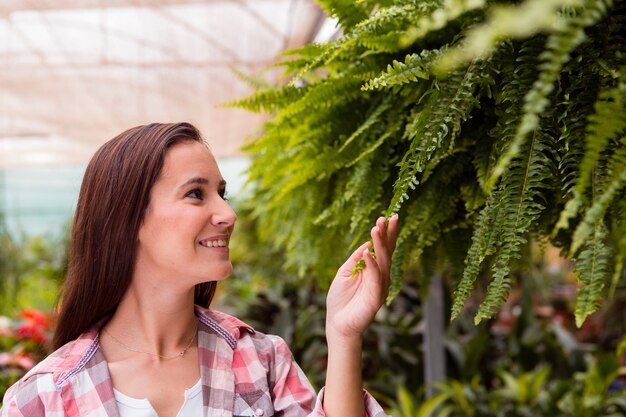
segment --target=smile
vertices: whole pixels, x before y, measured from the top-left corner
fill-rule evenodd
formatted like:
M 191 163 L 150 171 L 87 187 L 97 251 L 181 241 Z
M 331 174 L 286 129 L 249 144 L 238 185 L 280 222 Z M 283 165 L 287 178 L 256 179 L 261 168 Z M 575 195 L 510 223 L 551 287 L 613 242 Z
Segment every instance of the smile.
M 228 245 L 228 240 L 223 239 L 219 239 L 217 240 L 213 240 L 199 241 L 200 245 L 211 248 L 212 247 L 227 247 Z

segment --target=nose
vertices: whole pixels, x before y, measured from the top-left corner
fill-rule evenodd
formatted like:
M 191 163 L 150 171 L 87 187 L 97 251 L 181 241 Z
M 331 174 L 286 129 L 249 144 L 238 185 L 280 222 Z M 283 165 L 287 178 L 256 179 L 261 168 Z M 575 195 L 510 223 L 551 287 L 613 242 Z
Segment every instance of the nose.
M 237 216 L 233 209 L 230 206 L 226 200 L 220 200 L 220 204 L 218 208 L 212 217 L 212 221 L 215 226 L 230 228 L 232 228 L 237 220 Z

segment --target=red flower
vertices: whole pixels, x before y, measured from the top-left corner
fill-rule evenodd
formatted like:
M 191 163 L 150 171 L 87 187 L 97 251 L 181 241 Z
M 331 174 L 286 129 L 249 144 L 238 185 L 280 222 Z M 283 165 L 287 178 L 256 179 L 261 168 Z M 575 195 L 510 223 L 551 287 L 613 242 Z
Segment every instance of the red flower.
M 26 309 L 20 315 L 23 320 L 16 328 L 16 337 L 19 339 L 30 339 L 38 343 L 44 344 L 49 341 L 46 331 L 48 330 L 50 321 L 48 315 L 37 310 L 31 309 Z
M 27 321 L 34 323 L 43 328 L 47 328 L 49 324 L 49 316 L 45 313 L 35 309 L 27 309 L 22 312 L 20 316 Z

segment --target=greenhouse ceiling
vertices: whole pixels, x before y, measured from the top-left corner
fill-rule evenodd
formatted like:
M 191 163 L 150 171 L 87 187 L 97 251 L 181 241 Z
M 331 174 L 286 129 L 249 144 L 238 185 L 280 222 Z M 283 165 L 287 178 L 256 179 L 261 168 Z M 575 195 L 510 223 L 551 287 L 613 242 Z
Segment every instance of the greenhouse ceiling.
M 248 95 L 252 90 L 236 77 L 231 68 L 256 75 L 274 61 L 279 52 L 308 43 L 318 37 L 326 18 L 320 8 L 310 0 L 0 0 L 0 167 L 65 164 L 84 164 L 99 145 L 129 127 L 156 121 L 190 121 L 200 128 L 218 157 L 234 156 L 243 141 L 257 127 L 261 117 L 240 110 L 220 108 L 218 104 Z M 263 73 L 266 79 L 275 81 L 282 71 L 275 69 Z

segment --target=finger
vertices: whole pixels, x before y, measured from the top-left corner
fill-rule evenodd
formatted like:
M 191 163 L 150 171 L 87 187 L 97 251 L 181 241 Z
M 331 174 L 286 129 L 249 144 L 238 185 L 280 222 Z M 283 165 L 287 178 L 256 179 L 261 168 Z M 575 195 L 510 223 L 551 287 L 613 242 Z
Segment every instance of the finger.
M 371 229 L 371 235 L 374 246 L 374 251 L 376 255 L 376 261 L 378 264 L 380 270 L 384 275 L 389 263 L 389 257 L 388 250 L 386 246 L 386 240 L 384 237 L 384 229 L 380 227 L 380 221 L 377 221 L 377 225 Z M 384 219 L 382 221 L 384 224 Z
M 365 271 L 369 272 L 366 279 L 363 282 L 365 286 L 369 287 L 371 292 L 375 294 L 380 302 L 386 298 L 389 286 L 388 280 L 386 280 L 381 272 L 378 264 L 369 251 L 369 249 L 362 254 L 366 264 Z
M 387 240 L 388 244 L 387 246 L 389 250 L 390 256 L 394 252 L 396 245 L 399 217 L 397 213 L 392 215 L 388 222 L 387 229 Z

